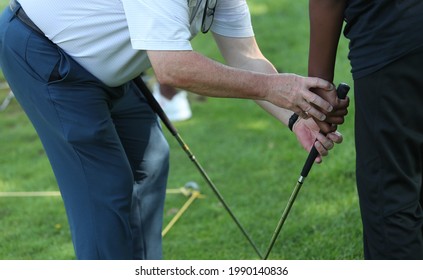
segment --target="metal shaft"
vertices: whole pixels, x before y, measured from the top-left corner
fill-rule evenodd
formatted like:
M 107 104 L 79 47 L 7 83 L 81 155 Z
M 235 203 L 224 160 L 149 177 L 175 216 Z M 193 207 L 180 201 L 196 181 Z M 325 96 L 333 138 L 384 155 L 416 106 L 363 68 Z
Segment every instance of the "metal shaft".
M 288 201 L 288 202 L 275 230 L 267 250 L 263 258 L 265 261 L 268 257 L 276 241 L 285 222 L 295 200 L 312 166 L 318 154 L 317 150 L 314 145 L 307 158 L 301 171 L 301 174 Z M 341 99 L 345 99 L 348 92 L 350 88 L 347 84 L 341 83 L 337 89 L 337 96 Z
M 242 233 L 251 245 L 261 260 L 263 258 L 261 253 L 256 245 L 250 236 L 234 214 L 215 185 L 206 172 L 202 166 L 196 158 L 182 138 L 152 94 L 149 88 L 145 84 L 141 77 L 133 79 L 136 85 L 144 95 L 152 109 L 156 112 L 171 134 L 174 136 L 181 147 L 184 150 L 188 157 L 194 164 L 197 168 L 204 179 L 215 194 L 232 219 L 241 231 Z
M 274 245 L 286 220 L 289 213 L 300 190 L 302 186 L 305 179 L 306 178 L 301 176 L 296 184 L 292 193 L 283 212 L 281 217 L 273 234 L 271 240 L 263 258 L 263 260 L 267 260 Z

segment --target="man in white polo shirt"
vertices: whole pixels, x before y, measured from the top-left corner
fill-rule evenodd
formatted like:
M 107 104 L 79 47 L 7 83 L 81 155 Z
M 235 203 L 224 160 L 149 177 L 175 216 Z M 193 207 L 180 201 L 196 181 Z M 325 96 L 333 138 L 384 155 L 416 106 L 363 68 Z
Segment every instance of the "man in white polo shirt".
M 343 138 L 328 123 L 342 123 L 349 101 L 338 101 L 332 84 L 318 78 L 307 78 L 291 74 L 277 74 L 272 64 L 263 57 L 255 41 L 246 0 L 77 0 L 67 1 L 45 0 L 13 0 L 0 18 L 0 64 L 13 92 L 37 130 L 53 168 L 66 208 L 77 259 L 162 259 L 161 230 L 163 209 L 168 168 L 168 145 L 162 134 L 158 119 L 132 80 L 152 65 L 159 82 L 207 96 L 252 99 L 286 125 L 293 112 L 305 118 L 295 122 L 294 131 L 304 147 L 309 150 L 317 136 L 316 146 L 322 156 Z M 200 30 L 204 33 L 211 29 L 227 65 L 210 60 L 192 49 L 190 41 Z M 312 93 L 309 88 L 323 88 L 327 93 L 324 99 Z M 325 136 L 318 133 L 319 128 L 330 133 Z M 310 116 L 322 121 L 318 127 Z

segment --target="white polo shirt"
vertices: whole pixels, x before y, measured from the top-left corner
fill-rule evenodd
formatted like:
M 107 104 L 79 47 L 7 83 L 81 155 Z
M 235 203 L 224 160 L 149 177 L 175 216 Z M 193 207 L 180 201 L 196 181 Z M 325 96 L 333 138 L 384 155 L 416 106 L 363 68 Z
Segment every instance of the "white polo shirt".
M 192 50 L 190 40 L 198 33 L 201 23 L 206 0 L 56 0 L 19 0 L 23 8 L 28 15 L 50 40 L 59 46 L 90 72 L 106 84 L 110 86 L 118 86 L 132 79 L 150 67 L 146 50 Z M 220 35 L 231 37 L 249 37 L 253 35 L 249 10 L 245 0 L 218 0 L 213 23 L 211 30 Z M 189 22 L 190 14 L 196 5 L 200 5 L 192 23 Z

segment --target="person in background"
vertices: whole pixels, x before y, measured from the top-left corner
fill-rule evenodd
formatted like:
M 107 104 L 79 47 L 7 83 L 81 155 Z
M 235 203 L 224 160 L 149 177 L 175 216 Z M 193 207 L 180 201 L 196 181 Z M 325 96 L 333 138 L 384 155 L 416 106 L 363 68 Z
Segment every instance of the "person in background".
M 423 25 L 423 0 L 376 0 L 372 1 L 360 0 L 309 0 L 310 22 L 309 75 L 332 81 L 338 43 L 344 20 L 346 23 L 343 34 L 349 39 L 349 54 L 354 82 L 355 100 L 355 111 L 356 176 L 363 228 L 364 259 L 423 259 L 423 193 L 422 189 L 423 173 L 423 113 L 423 37 L 421 29 Z
M 153 94 L 156 99 L 166 114 L 170 121 L 174 121 L 174 122 L 187 120 L 192 117 L 192 113 L 189 102 L 188 98 L 188 94 L 185 90 L 181 90 L 171 86 L 155 83 L 153 87 Z

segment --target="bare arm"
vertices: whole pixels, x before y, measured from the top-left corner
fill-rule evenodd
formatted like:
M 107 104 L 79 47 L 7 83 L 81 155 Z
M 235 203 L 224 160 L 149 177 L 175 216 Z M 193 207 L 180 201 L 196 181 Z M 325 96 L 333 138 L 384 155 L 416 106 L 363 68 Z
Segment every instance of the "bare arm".
M 319 77 L 332 82 L 334 75 L 334 68 L 338 44 L 343 22 L 343 15 L 346 4 L 346 0 L 309 0 L 310 29 L 309 71 L 309 76 Z
M 310 44 L 309 55 L 308 76 L 319 77 L 327 80 L 332 81 L 334 77 L 334 73 L 335 63 L 339 39 L 343 23 L 343 15 L 346 4 L 346 0 L 309 0 L 310 34 Z M 343 118 L 347 112 L 346 109 L 349 104 L 349 99 L 341 100 L 336 98 L 329 101 L 333 104 L 338 104 L 346 110 L 340 111 L 341 115 L 329 114 L 330 123 L 338 124 L 343 123 Z M 330 124 L 316 120 L 317 123 L 322 130 L 326 130 L 330 128 Z M 312 90 L 322 97 L 326 93 L 318 89 Z
M 245 69 L 268 74 L 277 74 L 278 72 L 274 67 L 262 54 L 254 38 L 243 38 L 228 40 L 225 37 L 215 34 L 214 35 L 215 40 L 220 50 L 222 55 L 228 64 L 236 68 Z M 269 102 L 261 100 L 256 100 L 257 104 L 261 106 L 265 110 L 278 119 L 286 125 L 288 124 L 289 117 L 292 115 L 292 111 L 278 107 Z
M 214 36 L 218 46 L 228 65 L 239 68 L 269 74 L 276 75 L 277 71 L 271 63 L 262 54 L 254 38 L 243 38 L 235 39 L 217 35 L 215 34 Z M 292 111 L 282 109 L 269 102 L 263 101 L 256 101 L 259 105 L 286 125 L 290 116 L 292 115 Z M 321 90 L 323 93 L 324 99 L 329 100 L 332 105 L 338 106 L 338 102 L 335 90 Z M 332 123 L 338 124 L 343 122 L 343 115 L 345 115 L 345 110 L 336 110 L 328 114 L 338 116 L 335 118 L 327 119 Z M 335 131 L 331 127 L 326 124 L 320 128 L 326 132 Z
M 305 116 L 305 112 L 316 118 L 323 120 L 325 119 L 325 114 L 334 108 L 328 102 L 311 92 L 309 88 L 320 88 L 324 90 L 329 90 L 333 88 L 332 84 L 317 78 L 307 78 L 292 74 L 269 74 L 246 70 L 231 66 L 227 66 L 209 59 L 194 51 L 147 51 L 157 78 L 160 83 L 169 85 L 180 88 L 186 89 L 199 94 L 216 97 L 248 98 L 248 99 L 268 101 L 278 107 L 289 109 L 301 115 Z
M 277 73 L 277 71 L 271 63 L 264 57 L 256 43 L 254 38 L 227 39 L 226 37 L 220 36 L 215 34 L 215 39 L 223 56 L 228 64 L 229 65 L 243 69 L 248 69 L 254 71 L 271 74 Z M 342 142 L 342 136 L 338 133 L 329 133 L 326 138 L 324 135 L 318 133 L 319 129 L 315 122 L 310 118 L 296 127 L 295 132 L 299 141 L 308 152 L 314 144 L 321 155 L 327 155 L 329 149 L 333 148 L 333 142 L 338 143 Z M 287 125 L 289 119 L 293 112 L 285 109 L 280 108 L 269 102 L 265 101 L 256 101 L 260 106 L 283 123 Z M 319 156 L 316 160 L 317 162 L 321 162 L 321 157 Z M 314 142 L 316 138 L 318 139 L 317 144 Z M 334 91 L 332 94 L 337 95 Z

